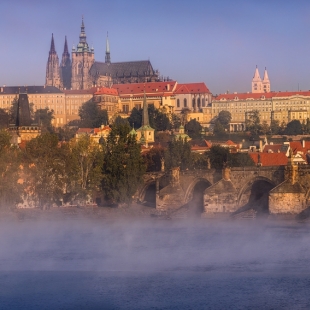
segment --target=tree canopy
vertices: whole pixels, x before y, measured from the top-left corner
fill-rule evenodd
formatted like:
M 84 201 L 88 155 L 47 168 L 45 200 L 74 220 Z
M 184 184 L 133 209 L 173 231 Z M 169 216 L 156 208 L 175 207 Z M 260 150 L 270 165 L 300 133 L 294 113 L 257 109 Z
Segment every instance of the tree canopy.
M 106 110 L 101 110 L 97 103 L 92 100 L 90 100 L 86 102 L 79 108 L 79 115 L 81 120 L 80 123 L 80 127 L 89 128 L 95 128 L 108 124 L 108 115 Z

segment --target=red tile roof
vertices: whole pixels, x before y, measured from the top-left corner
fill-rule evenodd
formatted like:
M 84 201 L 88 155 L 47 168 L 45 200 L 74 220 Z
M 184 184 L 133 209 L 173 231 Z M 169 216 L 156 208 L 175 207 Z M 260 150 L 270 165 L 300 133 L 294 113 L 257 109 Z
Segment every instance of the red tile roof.
M 118 96 L 118 92 L 117 89 L 113 88 L 101 87 L 103 88 L 100 88 L 96 93 L 95 91 L 95 95 L 102 95 L 100 94 L 113 95 Z
M 263 151 L 263 153 L 277 153 L 281 151 L 282 144 L 272 144 L 270 145 L 265 145 Z
M 250 158 L 251 157 L 255 164 L 258 164 L 258 158 L 260 154 L 260 162 L 262 165 L 263 166 L 276 166 L 287 165 L 288 161 L 288 159 L 284 153 L 258 153 L 254 152 L 256 153 L 249 153 Z
M 117 90 L 119 95 L 123 97 L 127 95 L 142 95 L 145 90 L 146 95 L 169 95 L 173 94 L 173 92 L 177 83 L 176 81 L 169 81 L 165 82 L 159 82 L 137 83 L 119 84 L 115 84 L 111 87 Z
M 269 99 L 277 97 L 279 98 L 283 97 L 298 96 L 298 95 L 303 96 L 310 96 L 310 91 L 296 91 L 294 92 L 279 92 L 259 93 L 239 93 L 221 94 L 215 97 L 214 100 L 219 100 L 223 99 L 230 100 L 234 100 L 238 98 L 237 100 L 255 99 L 263 99 L 261 98 Z
M 195 94 L 206 93 L 210 93 L 210 92 L 208 88 L 203 81 L 199 83 L 194 83 L 178 84 L 175 91 L 175 94 Z

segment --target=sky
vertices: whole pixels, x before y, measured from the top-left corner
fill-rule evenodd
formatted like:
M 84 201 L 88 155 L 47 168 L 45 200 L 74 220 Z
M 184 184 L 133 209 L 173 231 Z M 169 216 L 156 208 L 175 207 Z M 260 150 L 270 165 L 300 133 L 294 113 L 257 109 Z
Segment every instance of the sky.
M 310 1 L 296 0 L 232 0 L 193 0 L 189 1 L 177 0 L 61 0 L 1 0 L 0 39 L 0 85 L 14 86 L 21 85 L 44 85 L 46 67 L 52 32 L 54 35 L 56 50 L 60 59 L 63 51 L 64 39 L 67 35 L 69 50 L 78 43 L 82 16 L 83 15 L 88 44 L 94 47 L 96 61 L 104 61 L 106 38 L 108 32 L 112 62 L 139 60 L 150 60 L 154 69 L 158 69 L 162 76 L 168 77 L 181 83 L 204 82 L 214 95 L 226 92 L 244 92 L 251 91 L 251 82 L 257 64 L 261 78 L 267 66 L 272 91 L 281 91 L 310 90 Z

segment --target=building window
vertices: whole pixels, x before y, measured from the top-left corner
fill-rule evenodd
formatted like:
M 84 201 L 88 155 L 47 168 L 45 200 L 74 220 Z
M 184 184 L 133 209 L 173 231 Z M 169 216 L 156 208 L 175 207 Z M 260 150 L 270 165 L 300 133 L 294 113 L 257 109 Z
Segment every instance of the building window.
M 192 101 L 192 106 L 194 109 L 195 105 L 195 98 L 193 98 Z
M 203 97 L 202 102 L 202 107 L 205 107 L 205 99 Z
M 188 99 L 184 98 L 184 107 L 187 107 L 187 100 Z
M 177 99 L 177 106 L 179 109 L 180 105 L 180 101 L 181 100 Z

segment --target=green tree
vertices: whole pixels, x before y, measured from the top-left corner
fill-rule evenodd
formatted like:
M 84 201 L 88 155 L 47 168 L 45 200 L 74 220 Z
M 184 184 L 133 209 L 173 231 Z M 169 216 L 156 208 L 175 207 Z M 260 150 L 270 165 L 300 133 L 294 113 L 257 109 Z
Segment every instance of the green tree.
M 76 194 L 75 199 L 84 204 L 86 200 L 90 197 L 93 191 L 100 190 L 101 181 L 103 176 L 102 172 L 102 168 L 104 161 L 104 151 L 101 145 L 91 140 L 91 139 L 88 135 L 84 135 L 78 139 L 71 140 L 70 145 L 71 150 L 72 154 L 72 160 L 73 164 L 71 169 L 75 170 L 74 171 L 74 177 L 76 181 L 75 186 L 72 191 Z
M 238 167 L 253 166 L 255 165 L 249 154 L 245 153 L 228 153 L 228 166 L 233 167 Z
M 121 128 L 123 126 L 127 126 L 129 129 L 130 125 L 128 121 L 128 119 L 124 118 L 120 117 L 122 116 L 117 116 L 114 121 L 113 124 L 114 127 L 116 128 L 120 127 Z
M 20 166 L 21 162 L 20 151 L 17 147 L 11 146 L 10 142 L 11 136 L 4 130 L 0 130 L 0 176 L 1 174 L 0 183 L 0 208 L 5 209 L 14 208 L 17 204 L 17 203 L 22 202 L 23 183 L 19 182 L 20 177 Z
M 160 146 L 156 146 L 152 148 L 144 155 L 144 160 L 146 164 L 146 171 L 151 172 L 160 171 L 161 169 L 161 162 L 163 158 L 164 160 L 164 155 L 165 151 L 163 147 Z
M 24 153 L 25 159 L 25 168 L 27 175 L 26 183 L 29 191 L 34 194 L 33 198 L 42 209 L 46 209 L 56 202 L 57 206 L 61 203 L 63 192 L 63 179 L 64 165 L 60 158 L 61 150 L 58 144 L 58 139 L 55 134 L 45 133 L 29 141 L 26 146 Z
M 213 145 L 210 149 L 208 156 L 210 160 L 211 168 L 218 169 L 222 169 L 224 165 L 228 163 L 228 156 L 229 152 L 228 148 L 222 147 L 218 145 Z
M 193 139 L 199 139 L 201 136 L 201 131 L 202 127 L 199 122 L 195 119 L 192 119 L 185 125 L 185 129 L 190 137 Z
M 106 199 L 111 202 L 116 203 L 125 203 L 129 204 L 132 202 L 132 198 L 138 187 L 141 183 L 143 174 L 145 173 L 146 167 L 141 154 L 141 145 L 136 142 L 136 137 L 128 134 L 130 130 L 129 124 L 121 124 L 119 125 L 113 125 L 110 133 L 107 139 L 105 154 L 104 158 L 103 173 L 102 188 Z
M 261 133 L 265 135 L 269 133 L 270 131 L 270 127 L 266 120 L 264 120 L 261 125 L 260 132 L 261 130 Z
M 224 111 L 224 110 L 220 112 L 217 118 L 217 119 L 222 126 L 225 127 L 223 128 L 227 130 L 229 129 L 229 125 L 231 121 L 232 117 L 230 112 L 228 111 Z
M 96 128 L 108 123 L 108 115 L 106 110 L 101 110 L 97 103 L 92 100 L 90 100 L 86 102 L 79 108 L 79 115 L 81 120 L 80 125 L 80 127 L 89 128 Z
M 219 120 L 216 120 L 214 125 L 213 132 L 215 134 L 221 134 L 225 133 L 225 127 L 221 124 Z
M 168 170 L 172 168 L 178 167 L 182 170 L 190 169 L 191 165 L 191 148 L 190 144 L 186 139 L 184 140 L 180 138 L 178 140 L 174 139 L 168 143 L 168 146 L 165 152 L 165 169 Z
M 292 121 L 288 123 L 284 131 L 284 134 L 289 135 L 298 135 L 303 134 L 302 125 L 299 120 L 292 120 Z
M 246 130 L 251 132 L 252 135 L 257 135 L 259 132 L 261 128 L 260 121 L 260 114 L 258 110 L 255 110 L 247 112 L 245 123 L 246 123 Z
M 272 119 L 270 125 L 270 130 L 271 134 L 272 134 L 276 135 L 280 133 L 281 129 L 279 120 L 276 120 Z
M 179 128 L 181 125 L 181 117 L 180 119 L 179 115 L 173 113 L 172 115 L 171 113 L 171 128 L 174 129 L 179 129 Z
M 34 122 L 40 125 L 42 133 L 48 132 L 52 133 L 54 130 L 52 125 L 52 121 L 54 118 L 54 111 L 47 108 L 43 108 L 45 109 L 37 109 L 34 114 Z
M 134 128 L 140 128 L 142 125 L 142 109 L 138 109 L 134 107 L 132 110 L 130 115 L 128 119 L 129 124 L 134 126 Z

